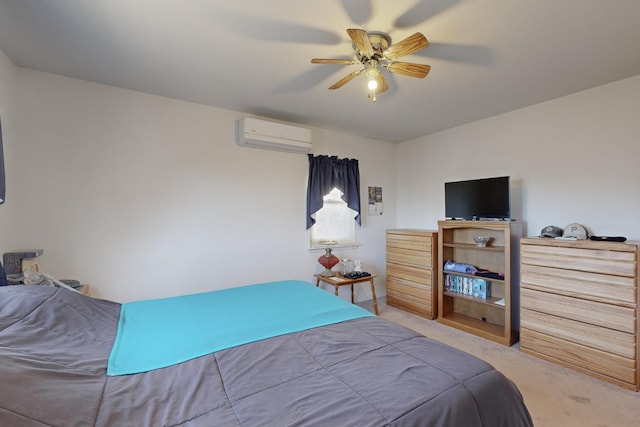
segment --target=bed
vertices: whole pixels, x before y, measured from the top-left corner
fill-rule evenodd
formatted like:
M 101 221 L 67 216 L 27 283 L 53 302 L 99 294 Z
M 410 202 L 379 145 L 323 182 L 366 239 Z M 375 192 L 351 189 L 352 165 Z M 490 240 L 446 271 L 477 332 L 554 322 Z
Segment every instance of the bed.
M 0 287 L 0 426 L 398 426 L 465 426 L 516 427 L 533 425 L 522 397 L 514 383 L 484 361 L 369 313 L 263 338 L 221 349 L 177 363 L 137 373 L 107 375 L 107 366 L 122 328 L 125 304 L 91 298 L 61 288 L 22 285 Z M 341 309 L 354 306 L 308 283 L 287 281 L 311 290 L 313 298 L 330 296 Z M 226 330 L 230 325 L 200 321 L 198 329 Z M 271 301 L 268 305 L 274 313 L 286 311 L 284 298 L 281 306 Z

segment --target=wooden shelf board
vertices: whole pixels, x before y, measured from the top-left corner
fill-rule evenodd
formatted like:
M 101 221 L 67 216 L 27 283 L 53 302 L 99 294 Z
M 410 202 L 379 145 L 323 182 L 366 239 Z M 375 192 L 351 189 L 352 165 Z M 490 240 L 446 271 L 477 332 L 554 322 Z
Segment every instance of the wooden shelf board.
M 476 335 L 495 341 L 502 344 L 510 345 L 510 337 L 505 335 L 505 326 L 493 324 L 458 313 L 451 313 L 437 318 L 439 322 Z
M 485 299 L 480 298 L 469 295 L 462 294 L 454 292 L 444 292 L 443 295 L 453 298 L 458 298 L 478 303 L 487 305 L 498 308 L 505 309 L 505 305 L 496 304 L 496 302 L 500 300 L 504 300 L 504 298 L 489 297 Z
M 471 278 L 476 279 L 481 279 L 486 281 L 500 284 L 500 283 L 504 284 L 505 280 L 501 279 L 497 279 L 489 277 L 486 277 L 470 274 L 447 270 L 442 270 L 442 274 L 445 275 L 449 274 L 450 275 L 454 275 L 458 276 Z
M 490 245 L 483 247 L 478 246 L 474 244 L 466 243 L 445 242 L 442 247 L 462 248 L 479 250 L 488 251 L 493 251 L 504 252 L 505 249 L 504 246 L 492 246 Z

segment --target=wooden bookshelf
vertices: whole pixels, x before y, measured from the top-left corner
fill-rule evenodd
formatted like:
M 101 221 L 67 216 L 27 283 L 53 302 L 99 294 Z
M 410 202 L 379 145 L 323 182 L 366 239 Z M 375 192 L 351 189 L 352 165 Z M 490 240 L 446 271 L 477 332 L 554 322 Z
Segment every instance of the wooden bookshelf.
M 478 221 L 444 220 L 438 222 L 438 255 L 439 263 L 438 286 L 438 322 L 502 344 L 510 346 L 518 340 L 518 298 L 517 287 L 519 262 L 518 255 L 519 241 L 522 235 L 522 223 L 514 221 Z M 485 298 L 481 298 L 461 293 L 446 291 L 445 286 L 446 275 L 483 279 L 490 283 L 491 295 Z M 447 260 L 470 265 L 480 269 L 503 274 L 505 279 L 497 279 L 444 270 L 443 266 Z M 487 246 L 481 248 L 475 244 L 473 237 L 481 235 L 492 237 Z

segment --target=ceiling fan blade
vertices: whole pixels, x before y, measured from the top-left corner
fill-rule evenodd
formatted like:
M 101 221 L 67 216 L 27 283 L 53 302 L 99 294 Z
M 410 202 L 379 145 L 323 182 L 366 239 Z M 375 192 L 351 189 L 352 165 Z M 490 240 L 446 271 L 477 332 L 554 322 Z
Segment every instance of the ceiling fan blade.
M 389 89 L 389 85 L 387 83 L 387 79 L 384 78 L 384 74 L 383 76 L 381 72 L 380 75 L 376 80 L 378 81 L 378 89 L 376 89 L 376 93 L 377 91 L 379 95 L 380 94 L 388 89 Z
M 357 50 L 363 55 L 367 57 L 373 56 L 374 52 L 368 35 L 366 31 L 361 29 L 347 29 L 348 34 L 352 40 Z
M 430 44 L 423 34 L 417 32 L 410 36 L 386 49 L 383 54 L 386 59 L 393 60 L 418 51 L 427 47 Z
M 337 89 L 341 87 L 345 84 L 361 74 L 362 70 L 352 72 L 330 87 L 328 88 L 331 90 Z
M 355 60 L 341 59 L 331 59 L 313 58 L 310 63 L 319 64 L 329 64 L 350 65 L 356 64 L 359 62 Z
M 422 78 L 426 77 L 429 72 L 431 67 L 428 65 L 419 64 L 403 62 L 393 62 L 387 66 L 388 71 L 394 73 L 406 75 L 411 77 Z

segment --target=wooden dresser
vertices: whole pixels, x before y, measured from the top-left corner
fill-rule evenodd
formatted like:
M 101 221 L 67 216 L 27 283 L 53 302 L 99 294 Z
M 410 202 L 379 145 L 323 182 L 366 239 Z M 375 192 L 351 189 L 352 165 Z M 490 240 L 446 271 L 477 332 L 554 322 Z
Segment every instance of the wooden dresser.
M 400 229 L 392 229 L 386 231 L 386 280 L 387 304 L 395 307 L 432 320 L 437 317 L 437 232 L 428 230 Z
M 523 238 L 521 242 L 521 316 L 520 347 L 522 351 L 638 392 L 640 381 L 638 362 L 638 321 L 639 247 L 638 243 L 597 242 L 588 240 L 568 241 L 540 238 Z

